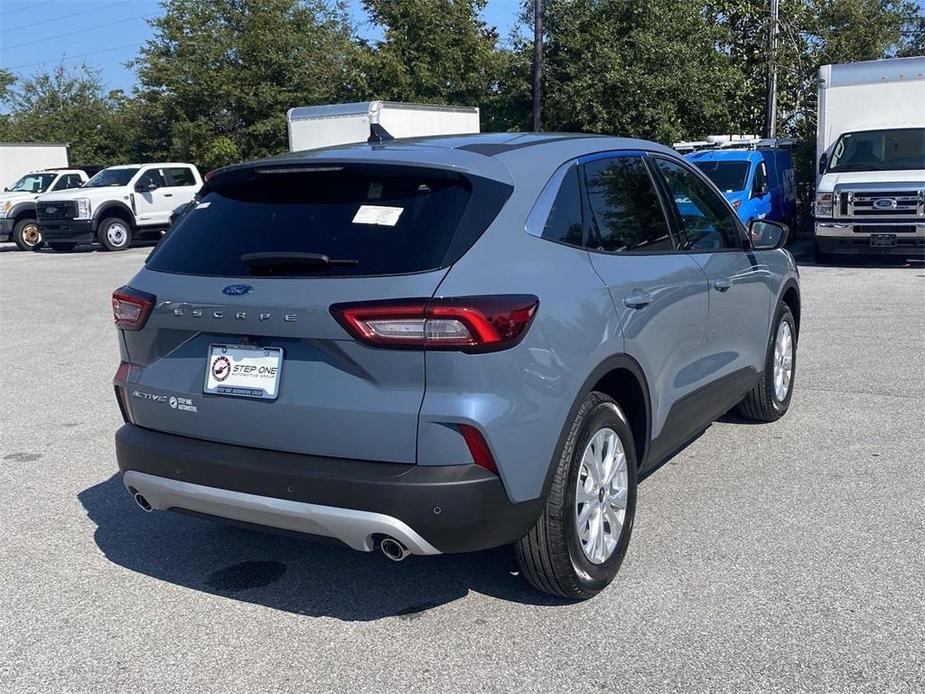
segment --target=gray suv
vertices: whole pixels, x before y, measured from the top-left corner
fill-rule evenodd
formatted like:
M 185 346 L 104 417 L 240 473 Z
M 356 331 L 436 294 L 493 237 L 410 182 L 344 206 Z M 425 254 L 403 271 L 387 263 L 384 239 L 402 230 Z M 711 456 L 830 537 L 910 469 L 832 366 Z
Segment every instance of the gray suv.
M 211 175 L 194 203 L 130 282 L 112 295 L 122 360 L 113 384 L 125 423 L 115 436 L 123 482 L 141 509 L 176 511 L 337 539 L 358 551 L 379 548 L 390 558 L 479 550 L 513 543 L 525 578 L 539 590 L 575 599 L 592 597 L 613 579 L 626 553 L 634 517 L 637 483 L 734 406 L 749 420 L 774 421 L 786 412 L 791 398 L 800 315 L 798 272 L 782 224 L 757 220 L 746 229 L 709 179 L 665 147 L 636 139 L 545 134 L 481 134 L 380 142 L 296 153 L 225 168 Z

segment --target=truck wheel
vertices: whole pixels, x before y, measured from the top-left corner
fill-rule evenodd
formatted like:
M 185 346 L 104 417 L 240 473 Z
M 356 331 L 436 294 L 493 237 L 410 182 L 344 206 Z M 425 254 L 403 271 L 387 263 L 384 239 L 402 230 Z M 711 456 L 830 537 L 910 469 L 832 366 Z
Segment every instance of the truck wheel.
M 48 242 L 48 246 L 53 250 L 57 252 L 67 252 L 73 250 L 78 244 L 71 242 Z
M 131 244 L 133 235 L 131 225 L 121 218 L 114 217 L 104 219 L 100 224 L 98 231 L 98 240 L 106 251 L 117 251 L 127 249 Z
M 574 599 L 586 599 L 594 596 L 609 584 L 617 574 L 628 547 L 634 518 L 636 498 L 636 454 L 631 430 L 624 414 L 612 399 L 600 392 L 591 392 L 581 405 L 556 468 L 543 513 L 530 532 L 516 543 L 515 550 L 523 575 L 535 588 L 553 595 Z
M 14 227 L 13 234 L 13 239 L 17 246 L 22 250 L 35 250 L 39 248 L 43 245 L 42 237 L 35 219 L 21 219 Z
M 797 337 L 795 323 L 791 310 L 786 304 L 781 303 L 778 307 L 767 350 L 765 366 L 759 381 L 740 403 L 738 407 L 739 412 L 744 418 L 760 422 L 773 422 L 783 416 L 789 407 L 792 394 L 795 373 Z

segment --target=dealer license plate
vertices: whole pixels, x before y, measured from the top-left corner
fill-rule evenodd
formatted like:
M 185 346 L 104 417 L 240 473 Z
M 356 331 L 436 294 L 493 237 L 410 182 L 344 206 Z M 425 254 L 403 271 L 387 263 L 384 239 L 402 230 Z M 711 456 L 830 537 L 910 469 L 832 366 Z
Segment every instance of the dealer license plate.
M 277 398 L 283 359 L 283 350 L 279 348 L 262 347 L 245 345 L 210 345 L 203 393 L 273 400 Z

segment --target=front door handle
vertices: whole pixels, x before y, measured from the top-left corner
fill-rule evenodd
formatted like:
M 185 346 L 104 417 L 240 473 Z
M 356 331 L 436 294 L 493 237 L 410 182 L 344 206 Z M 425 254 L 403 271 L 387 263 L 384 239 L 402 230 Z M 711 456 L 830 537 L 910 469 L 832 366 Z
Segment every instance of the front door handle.
M 719 277 L 713 281 L 713 288 L 722 293 L 728 291 L 732 286 L 732 282 L 727 278 L 723 277 Z
M 652 303 L 653 297 L 651 293 L 645 290 L 638 289 L 623 298 L 623 303 L 628 308 L 637 309 L 641 309 Z
M 164 197 L 171 197 L 174 195 L 171 193 L 164 193 Z

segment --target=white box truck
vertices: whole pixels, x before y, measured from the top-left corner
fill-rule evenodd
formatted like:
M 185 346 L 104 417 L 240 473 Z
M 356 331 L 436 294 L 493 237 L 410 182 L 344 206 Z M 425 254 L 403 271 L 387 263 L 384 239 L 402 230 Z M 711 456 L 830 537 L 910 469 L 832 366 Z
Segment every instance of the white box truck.
M 292 108 L 287 113 L 290 152 L 368 141 L 371 125 L 377 124 L 395 139 L 436 135 L 468 134 L 480 132 L 479 108 L 473 107 L 458 107 L 377 101 Z
M 819 72 L 817 142 L 818 167 L 815 208 L 815 234 L 818 260 L 828 260 L 832 254 L 925 256 L 925 57 L 895 59 L 823 66 Z
M 68 148 L 66 144 L 43 143 L 0 143 L 0 189 L 4 189 L 10 186 L 26 174 L 47 169 L 65 169 L 69 166 L 68 159 Z

